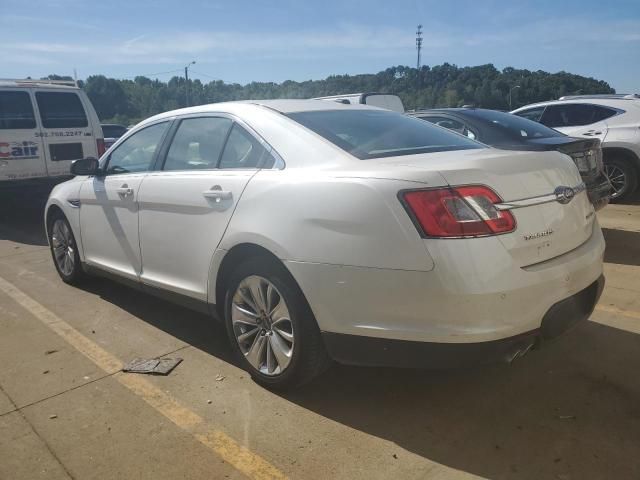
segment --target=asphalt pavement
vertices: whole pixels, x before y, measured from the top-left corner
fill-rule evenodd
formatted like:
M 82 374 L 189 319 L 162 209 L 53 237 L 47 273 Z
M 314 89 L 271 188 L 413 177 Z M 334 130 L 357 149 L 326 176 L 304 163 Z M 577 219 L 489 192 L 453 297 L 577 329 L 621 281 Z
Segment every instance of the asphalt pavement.
M 42 209 L 46 196 L 0 196 L 0 479 L 174 479 L 178 478 L 407 479 L 571 479 L 640 479 L 640 203 L 608 206 L 598 214 L 607 239 L 605 292 L 591 319 L 568 334 L 511 364 L 445 372 L 333 366 L 314 383 L 284 395 L 261 389 L 234 362 L 222 328 L 209 318 L 104 279 L 93 279 L 80 289 L 61 283 L 52 264 L 42 225 Z M 168 377 L 120 373 L 121 366 L 136 357 L 179 357 L 184 360 Z

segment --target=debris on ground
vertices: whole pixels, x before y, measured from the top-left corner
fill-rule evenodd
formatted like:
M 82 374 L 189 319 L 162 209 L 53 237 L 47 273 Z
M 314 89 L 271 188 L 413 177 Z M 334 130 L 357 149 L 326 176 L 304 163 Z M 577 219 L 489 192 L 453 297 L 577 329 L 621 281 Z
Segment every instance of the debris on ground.
M 397 454 L 393 453 L 395 454 L 392 455 L 394 459 L 398 459 Z
M 576 418 L 576 416 L 574 415 L 561 415 L 557 417 L 562 420 L 575 420 Z
M 47 374 L 51 371 L 48 370 L 45 370 L 41 373 L 46 374 Z
M 207 404 L 211 404 L 212 402 L 212 400 L 207 400 Z
M 53 414 L 49 416 L 49 419 L 56 419 L 57 417 L 57 415 L 55 414 Z
M 182 362 L 182 358 L 154 358 L 150 359 L 136 358 L 123 367 L 122 371 L 129 373 L 137 373 L 157 375 L 168 375 L 178 364 Z
M 215 379 L 217 381 L 223 381 L 225 378 L 226 377 L 220 374 L 218 374 Z
M 59 351 L 56 349 L 51 349 L 53 350 L 49 350 L 45 351 L 45 355 L 50 355 L 54 353 L 56 353 Z

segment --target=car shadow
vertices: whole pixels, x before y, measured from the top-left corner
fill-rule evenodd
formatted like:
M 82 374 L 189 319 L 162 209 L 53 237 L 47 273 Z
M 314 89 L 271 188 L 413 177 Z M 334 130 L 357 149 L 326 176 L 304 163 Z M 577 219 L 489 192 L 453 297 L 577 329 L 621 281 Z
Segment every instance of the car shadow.
M 405 370 L 335 366 L 316 381 L 286 395 L 287 399 L 322 416 L 349 427 L 392 442 L 409 452 L 450 467 L 492 479 L 557 479 L 640 478 L 640 375 L 640 336 L 587 321 L 565 336 L 509 366 L 501 365 L 458 371 Z
M 605 263 L 621 264 L 625 265 L 640 266 L 640 232 L 636 232 L 616 229 L 602 228 L 606 243 L 606 247 L 604 259 Z
M 212 317 L 189 309 L 109 279 L 100 277 L 89 277 L 79 288 L 98 296 L 103 300 L 115 305 L 136 317 L 176 338 L 226 362 L 238 365 L 232 353 L 224 326 Z
M 586 322 L 566 335 L 510 365 L 500 365 L 464 370 L 442 371 L 354 367 L 335 365 L 313 382 L 294 391 L 279 394 L 289 401 L 338 423 L 394 443 L 408 452 L 456 469 L 493 479 L 617 478 L 640 478 L 640 378 L 637 371 L 640 364 L 640 336 L 592 322 Z M 217 358 L 236 365 L 223 326 L 209 317 L 105 279 L 94 278 L 84 288 L 157 328 Z M 397 458 L 388 461 L 403 461 L 400 450 Z
M 44 246 L 48 244 L 45 231 L 43 213 L 50 189 L 46 188 L 39 188 L 26 191 L 0 191 L 0 240 L 7 240 L 22 244 Z

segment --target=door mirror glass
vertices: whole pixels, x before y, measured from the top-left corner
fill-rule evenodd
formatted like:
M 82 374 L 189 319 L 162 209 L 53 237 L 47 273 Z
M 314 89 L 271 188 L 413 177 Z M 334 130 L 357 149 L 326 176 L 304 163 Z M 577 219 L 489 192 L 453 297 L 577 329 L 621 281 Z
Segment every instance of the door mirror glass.
M 71 167 L 71 174 L 78 176 L 96 175 L 100 172 L 99 165 L 99 161 L 95 158 L 89 157 L 73 161 Z

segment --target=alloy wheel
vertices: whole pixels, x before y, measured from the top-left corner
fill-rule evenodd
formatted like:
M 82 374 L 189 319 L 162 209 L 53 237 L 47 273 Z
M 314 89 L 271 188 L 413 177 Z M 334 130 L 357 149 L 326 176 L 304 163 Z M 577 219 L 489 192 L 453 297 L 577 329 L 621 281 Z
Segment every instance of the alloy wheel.
M 73 273 L 75 266 L 75 245 L 71 231 L 66 221 L 59 218 L 54 221 L 52 228 L 52 234 L 51 241 L 55 262 L 59 269 L 65 276 L 69 276 Z
M 272 376 L 281 374 L 290 364 L 295 343 L 295 332 L 286 301 L 274 284 L 267 279 L 260 276 L 252 275 L 242 280 L 233 295 L 231 307 L 231 318 L 234 335 L 242 353 L 246 359 L 256 370 L 265 375 Z
M 604 169 L 605 173 L 609 180 L 611 184 L 613 191 L 611 198 L 616 198 L 622 194 L 625 191 L 627 183 L 627 178 L 626 174 L 623 169 L 622 169 L 616 165 L 610 164 L 605 164 Z

